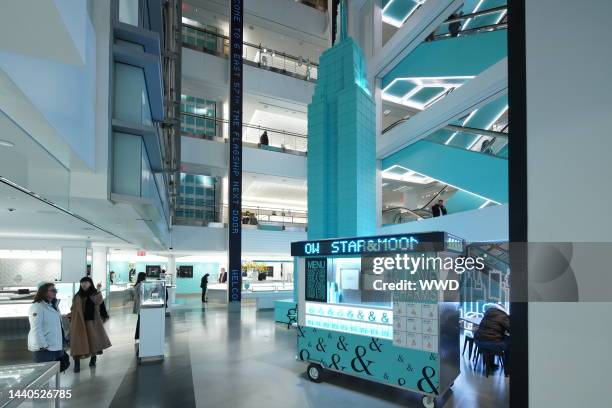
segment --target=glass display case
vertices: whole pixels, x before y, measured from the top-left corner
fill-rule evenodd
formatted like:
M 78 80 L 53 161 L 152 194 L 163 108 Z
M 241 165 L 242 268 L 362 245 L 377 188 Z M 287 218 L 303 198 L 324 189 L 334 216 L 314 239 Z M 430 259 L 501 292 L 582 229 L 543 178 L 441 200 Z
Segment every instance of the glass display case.
M 141 283 L 139 287 L 140 293 L 140 307 L 145 308 L 164 307 L 165 305 L 166 296 L 165 281 L 161 280 L 148 280 Z
M 0 367 L 0 407 L 16 407 L 27 401 L 31 401 L 38 393 L 38 398 L 36 398 L 36 406 L 54 406 L 59 407 L 59 403 L 63 393 L 63 398 L 70 398 L 66 394 L 69 390 L 59 390 L 60 385 L 59 370 L 59 362 L 50 362 L 46 363 L 25 364 L 4 366 Z

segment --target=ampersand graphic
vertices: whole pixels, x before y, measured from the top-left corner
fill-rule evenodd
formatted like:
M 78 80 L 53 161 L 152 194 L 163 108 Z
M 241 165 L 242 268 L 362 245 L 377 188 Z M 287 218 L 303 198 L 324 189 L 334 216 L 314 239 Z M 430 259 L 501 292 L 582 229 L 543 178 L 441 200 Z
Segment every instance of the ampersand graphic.
M 310 359 L 310 354 L 308 350 L 306 349 L 302 349 L 299 354 L 300 360 L 305 361 Z
M 414 370 L 412 366 L 410 365 L 412 364 L 408 364 L 407 367 L 407 371 L 409 372 L 413 372 Z
M 369 375 L 372 375 L 369 370 L 369 366 L 374 362 L 370 360 L 363 361 L 363 357 L 367 355 L 367 350 L 362 346 L 357 346 L 355 349 L 355 356 L 351 361 L 351 366 L 354 371 L 360 373 L 364 372 Z M 359 364 L 360 367 L 355 366 Z
M 387 380 L 389 379 L 388 373 L 385 372 L 383 376 L 384 379 Z
M 335 353 L 333 353 L 331 358 L 331 362 L 329 366 L 331 368 L 333 368 L 337 370 L 344 371 L 345 367 L 343 366 L 339 366 L 338 363 L 340 362 L 341 358 L 339 354 Z
M 296 307 L 288 309 L 286 316 L 288 320 L 287 327 L 288 330 L 292 325 L 293 323 L 297 323 L 297 304 Z
M 357 317 L 359 320 L 363 320 L 365 316 L 364 315 L 362 311 L 360 309 L 357 315 Z
M 345 341 L 345 336 L 339 336 L 339 340 L 337 344 L 337 348 L 338 350 L 347 351 L 347 347 L 348 345 Z
M 433 353 L 431 353 L 429 357 L 430 361 L 437 361 L 437 354 Z
M 397 361 L 403 363 L 404 361 L 404 360 L 401 354 L 399 355 L 398 356 Z
M 398 380 L 397 381 L 399 386 L 404 386 L 406 384 L 406 380 L 403 378 L 398 378 Z
M 316 346 L 316 350 L 323 352 L 326 352 L 325 345 L 323 342 L 323 338 L 321 337 L 319 337 L 318 340 L 318 344 Z
M 374 321 L 376 320 L 376 317 L 373 311 L 370 311 L 369 313 L 368 320 L 373 322 Z
M 384 323 L 388 323 L 389 319 L 387 314 L 385 311 L 382 316 L 381 321 Z
M 297 327 L 296 325 L 298 337 L 304 338 L 305 336 L 305 334 L 301 326 L 298 325 Z
M 377 339 L 372 337 L 370 342 L 369 345 L 370 350 L 378 352 L 379 352 L 383 351 L 381 349 L 382 343 Z
M 417 386 L 420 391 L 427 393 L 433 393 L 438 395 L 438 391 L 436 387 L 431 380 L 435 375 L 436 373 L 434 368 L 429 366 L 425 366 L 422 370 L 423 377 L 417 382 Z M 427 384 L 429 389 L 424 389 L 424 382 Z M 427 373 L 429 369 L 430 373 Z

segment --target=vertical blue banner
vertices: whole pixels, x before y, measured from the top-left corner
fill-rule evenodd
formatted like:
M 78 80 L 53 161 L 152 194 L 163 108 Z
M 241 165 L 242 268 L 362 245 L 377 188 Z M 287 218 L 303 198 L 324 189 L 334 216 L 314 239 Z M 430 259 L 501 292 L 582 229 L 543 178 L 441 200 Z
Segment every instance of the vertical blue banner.
M 243 36 L 243 0 L 231 0 L 230 7 L 230 88 L 229 148 L 228 191 L 228 220 L 229 224 L 228 247 L 228 301 L 231 307 L 232 302 L 238 306 L 241 299 L 241 208 L 242 186 L 242 113 L 243 91 L 243 63 L 242 58 Z

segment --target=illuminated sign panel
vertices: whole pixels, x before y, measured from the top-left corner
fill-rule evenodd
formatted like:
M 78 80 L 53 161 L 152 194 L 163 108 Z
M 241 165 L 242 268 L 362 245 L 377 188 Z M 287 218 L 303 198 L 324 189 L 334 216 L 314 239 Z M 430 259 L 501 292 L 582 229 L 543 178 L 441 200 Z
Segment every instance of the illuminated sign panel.
M 292 243 L 291 256 L 346 255 L 376 253 L 401 252 L 423 252 L 432 251 L 437 252 L 447 250 L 459 251 L 459 245 L 463 249 L 463 241 L 457 238 L 451 236 L 443 232 L 430 232 L 424 233 L 364 237 L 341 239 L 335 239 L 316 241 L 298 242 Z

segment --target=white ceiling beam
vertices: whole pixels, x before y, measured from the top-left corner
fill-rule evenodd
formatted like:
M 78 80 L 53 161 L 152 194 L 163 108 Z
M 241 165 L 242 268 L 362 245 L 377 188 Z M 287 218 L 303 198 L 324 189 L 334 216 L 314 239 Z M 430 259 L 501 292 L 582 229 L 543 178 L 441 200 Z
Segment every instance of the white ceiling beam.
M 377 145 L 377 158 L 382 159 L 421 139 L 442 128 L 451 122 L 462 117 L 507 93 L 508 83 L 507 58 L 504 58 L 486 70 L 427 109 L 414 115 L 408 120 L 398 125 L 379 137 Z
M 424 41 L 429 34 L 433 31 L 463 4 L 463 0 L 429 0 L 418 9 L 414 13 L 409 19 L 392 37 L 377 54 L 373 58 L 369 70 L 369 78 L 383 77 L 388 73 L 420 44 Z

